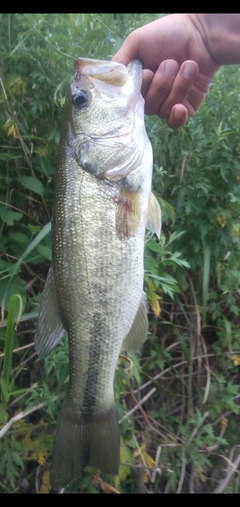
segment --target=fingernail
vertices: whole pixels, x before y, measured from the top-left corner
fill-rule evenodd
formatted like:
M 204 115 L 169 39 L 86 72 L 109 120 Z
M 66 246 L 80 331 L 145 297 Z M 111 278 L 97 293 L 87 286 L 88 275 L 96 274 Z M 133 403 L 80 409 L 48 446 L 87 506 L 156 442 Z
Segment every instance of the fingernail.
M 190 80 L 193 79 L 197 71 L 196 65 L 191 63 L 186 63 L 186 64 L 183 70 L 183 75 L 185 78 Z
M 178 120 L 182 118 L 184 116 L 185 112 L 183 109 L 178 109 L 176 108 L 173 113 L 175 119 Z
M 165 75 L 172 77 L 175 77 L 176 74 L 178 69 L 178 63 L 172 60 L 167 60 L 164 64 L 164 71 Z

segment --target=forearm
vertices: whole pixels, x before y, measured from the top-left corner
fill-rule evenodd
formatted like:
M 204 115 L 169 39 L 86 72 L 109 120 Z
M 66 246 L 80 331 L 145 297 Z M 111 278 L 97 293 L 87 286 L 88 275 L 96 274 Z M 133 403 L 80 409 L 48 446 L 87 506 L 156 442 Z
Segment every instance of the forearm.
M 240 14 L 188 14 L 190 19 L 200 33 L 205 44 L 213 59 L 220 65 L 240 63 Z

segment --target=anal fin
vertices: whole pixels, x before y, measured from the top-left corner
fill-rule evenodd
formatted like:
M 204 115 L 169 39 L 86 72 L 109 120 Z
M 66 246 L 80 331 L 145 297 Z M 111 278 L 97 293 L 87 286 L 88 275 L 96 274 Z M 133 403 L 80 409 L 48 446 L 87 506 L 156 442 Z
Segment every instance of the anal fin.
M 146 303 L 146 296 L 143 291 L 143 295 L 139 305 L 139 307 L 134 320 L 131 328 L 128 334 L 124 340 L 122 346 L 128 353 L 134 352 L 139 349 L 146 339 L 147 335 L 148 327 L 147 308 Z

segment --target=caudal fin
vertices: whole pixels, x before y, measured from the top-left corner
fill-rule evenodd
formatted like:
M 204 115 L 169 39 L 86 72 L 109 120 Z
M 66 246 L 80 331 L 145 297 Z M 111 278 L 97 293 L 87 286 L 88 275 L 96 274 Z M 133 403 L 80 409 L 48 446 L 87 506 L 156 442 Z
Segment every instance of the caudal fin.
M 65 401 L 63 406 L 59 425 L 53 451 L 50 478 L 51 485 L 53 489 L 58 490 L 66 486 L 74 480 L 80 478 L 86 465 L 89 464 L 111 475 L 117 475 L 119 467 L 119 429 L 116 409 L 115 406 L 105 412 L 91 416 L 91 420 L 87 421 L 78 413 Z

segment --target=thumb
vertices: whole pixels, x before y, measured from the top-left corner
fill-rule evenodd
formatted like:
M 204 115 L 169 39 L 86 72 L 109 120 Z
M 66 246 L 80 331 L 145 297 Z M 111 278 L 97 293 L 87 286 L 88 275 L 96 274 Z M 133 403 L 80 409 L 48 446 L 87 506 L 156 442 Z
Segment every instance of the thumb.
M 113 55 L 112 61 L 117 61 L 115 62 L 121 63 L 127 66 L 130 62 L 132 60 L 135 58 L 138 58 L 138 53 L 137 48 L 136 41 L 135 37 L 131 36 L 134 34 L 130 34 L 125 40 L 121 47 L 114 56 Z

